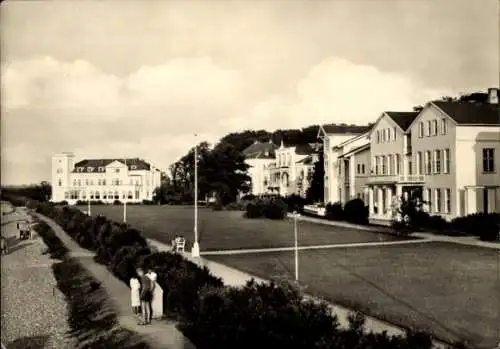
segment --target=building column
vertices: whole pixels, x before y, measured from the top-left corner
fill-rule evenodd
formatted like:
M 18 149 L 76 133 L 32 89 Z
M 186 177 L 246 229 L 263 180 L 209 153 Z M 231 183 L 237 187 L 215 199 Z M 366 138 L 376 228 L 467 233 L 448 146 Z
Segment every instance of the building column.
M 383 198 L 384 192 L 382 187 L 377 187 L 377 207 L 378 211 L 377 214 L 378 216 L 382 216 L 384 211 L 383 202 Z
M 467 204 L 466 208 L 467 212 L 466 213 L 467 215 L 475 213 L 477 213 L 477 200 L 476 189 L 470 187 L 466 189 L 466 204 Z
M 393 216 L 392 215 L 392 189 L 389 185 L 389 187 L 387 187 L 385 191 L 386 197 L 386 206 L 387 212 L 386 216 L 389 217 Z
M 400 185 L 396 185 L 396 196 L 398 200 L 401 200 L 402 199 L 403 191 L 402 192 L 403 187 Z
M 372 186 L 368 188 L 368 201 L 369 211 L 369 215 L 371 218 L 374 214 L 374 187 Z
M 350 199 L 354 199 L 356 197 L 355 186 L 355 176 L 356 172 L 355 159 L 355 155 L 351 155 L 349 159 L 349 168 L 350 172 L 349 175 L 350 180 L 349 181 L 349 195 Z
M 488 188 L 488 200 L 487 205 L 488 213 L 492 213 L 495 212 L 496 208 L 497 208 L 495 204 L 496 198 L 496 191 L 498 191 L 494 188 Z

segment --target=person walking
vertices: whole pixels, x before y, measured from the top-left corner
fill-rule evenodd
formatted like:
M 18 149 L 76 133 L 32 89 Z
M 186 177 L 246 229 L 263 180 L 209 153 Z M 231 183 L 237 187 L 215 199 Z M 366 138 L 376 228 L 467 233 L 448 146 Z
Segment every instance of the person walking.
M 153 314 L 153 303 L 158 300 L 159 296 L 157 293 L 158 288 L 156 286 L 157 279 L 157 275 L 152 269 L 148 268 L 147 271 L 146 275 L 151 281 L 151 292 L 152 298 L 150 304 L 149 318 L 149 322 L 153 321 L 152 320 Z
M 151 299 L 152 301 L 152 283 L 150 278 L 144 274 L 144 272 L 141 268 L 137 268 L 137 274 L 140 279 L 141 288 L 140 289 L 140 298 L 143 318 L 139 325 L 146 325 L 150 323 Z
M 139 280 L 135 274 L 130 280 L 129 285 L 130 285 L 131 293 L 131 304 L 134 315 L 138 315 L 140 312 L 141 301 L 140 298 L 140 290 L 141 286 Z

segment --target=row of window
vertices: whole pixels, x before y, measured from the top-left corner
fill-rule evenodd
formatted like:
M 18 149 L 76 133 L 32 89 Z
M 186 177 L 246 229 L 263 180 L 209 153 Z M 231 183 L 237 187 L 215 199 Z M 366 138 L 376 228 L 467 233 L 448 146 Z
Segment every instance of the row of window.
M 374 159 L 375 166 L 374 169 L 375 175 L 399 175 L 401 172 L 401 158 L 400 154 L 391 154 L 387 155 L 375 156 Z
M 438 120 L 436 119 L 432 119 L 434 120 L 429 120 L 426 122 L 423 121 L 419 122 L 418 130 L 418 134 L 419 138 L 423 138 L 424 136 L 429 137 L 438 135 Z M 441 118 L 439 126 L 439 132 L 442 136 L 447 134 L 447 119 L 445 118 Z
M 385 143 L 393 141 L 395 141 L 397 137 L 396 127 L 392 127 L 394 128 L 388 128 L 377 130 L 376 135 L 376 142 L 379 143 Z
M 76 170 L 76 172 L 94 172 L 95 167 L 77 167 Z M 98 167 L 96 171 L 102 173 L 106 171 L 106 168 L 104 167 Z M 137 168 L 137 166 L 136 165 L 132 165 L 131 168 L 131 170 L 136 170 Z M 120 169 L 119 168 L 115 168 L 114 171 L 115 173 L 119 173 L 120 171 Z M 59 172 L 59 170 L 63 171 L 61 170 L 63 169 L 58 169 L 58 174 Z
M 98 191 L 90 191 L 88 194 L 89 200 L 97 200 L 104 199 L 102 200 L 111 199 L 120 199 L 120 197 L 123 199 L 134 199 L 133 191 L 123 192 L 119 193 L 118 191 L 103 191 L 102 193 Z M 79 200 L 77 199 L 83 200 L 87 200 L 87 191 L 69 191 L 64 194 L 66 200 L 68 199 Z M 137 201 L 140 197 L 140 192 L 135 190 L 135 198 Z M 145 197 L 149 197 L 149 192 L 147 192 Z
M 424 205 L 427 211 L 434 213 L 438 213 L 449 214 L 451 213 L 451 189 L 447 188 L 436 188 L 432 189 L 427 187 L 424 192 L 423 200 L 428 205 Z
M 441 150 L 437 149 L 432 151 L 428 150 L 423 152 L 418 152 L 416 162 L 417 160 L 417 166 L 416 170 L 418 175 L 427 174 L 446 174 L 450 173 L 450 149 L 445 149 Z
M 94 184 L 94 180 L 90 179 L 82 180 L 73 179 L 73 186 L 80 186 L 84 185 L 89 186 L 93 186 Z M 111 185 L 123 185 L 123 181 L 118 179 L 112 179 L 111 181 Z M 106 180 L 104 179 L 99 179 L 95 182 L 96 184 L 94 185 L 102 186 L 106 185 Z M 131 179 L 129 181 L 129 185 L 140 185 L 140 181 Z M 60 187 L 61 185 L 62 187 L 62 181 L 60 178 L 58 183 Z M 146 184 L 149 185 L 149 181 L 147 179 Z

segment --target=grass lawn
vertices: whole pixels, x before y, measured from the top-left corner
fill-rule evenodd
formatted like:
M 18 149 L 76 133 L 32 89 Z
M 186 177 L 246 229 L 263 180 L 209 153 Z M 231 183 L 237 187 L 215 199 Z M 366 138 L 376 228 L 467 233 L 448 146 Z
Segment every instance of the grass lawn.
M 500 251 L 442 242 L 417 243 L 402 245 L 300 251 L 300 280 L 306 287 L 306 292 L 328 299 L 402 326 L 426 330 L 447 341 L 466 340 L 479 348 L 493 348 L 500 339 Z M 211 259 L 263 278 L 282 277 L 293 277 L 293 252 L 276 253 L 258 253 L 239 255 L 210 256 Z
M 218 250 L 254 248 L 281 247 L 293 246 L 293 224 L 292 220 L 275 221 L 264 219 L 249 219 L 242 217 L 242 211 L 215 211 L 202 207 L 199 211 L 199 223 L 200 246 L 202 250 Z M 164 242 L 169 243 L 175 234 L 179 233 L 186 238 L 188 249 L 193 244 L 193 207 L 181 206 L 160 206 L 128 205 L 127 210 L 127 221 L 131 226 L 144 232 L 145 236 Z M 306 222 L 298 222 L 299 236 L 299 245 L 304 246 L 311 245 L 353 243 L 387 241 L 403 240 L 402 238 L 380 233 L 369 232 Z M 95 205 L 91 209 L 93 215 L 100 213 L 116 221 L 123 221 L 123 205 Z M 82 206 L 82 210 L 88 209 Z

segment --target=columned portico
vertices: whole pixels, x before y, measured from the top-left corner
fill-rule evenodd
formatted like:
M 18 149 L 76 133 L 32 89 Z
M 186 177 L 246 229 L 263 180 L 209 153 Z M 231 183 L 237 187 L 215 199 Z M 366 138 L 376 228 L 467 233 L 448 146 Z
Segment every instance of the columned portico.
M 368 190 L 368 197 L 369 215 L 370 217 L 374 215 L 374 187 L 369 187 Z
M 483 212 L 485 213 L 500 212 L 500 187 L 476 186 L 465 186 L 465 210 L 464 214 L 466 215 Z

